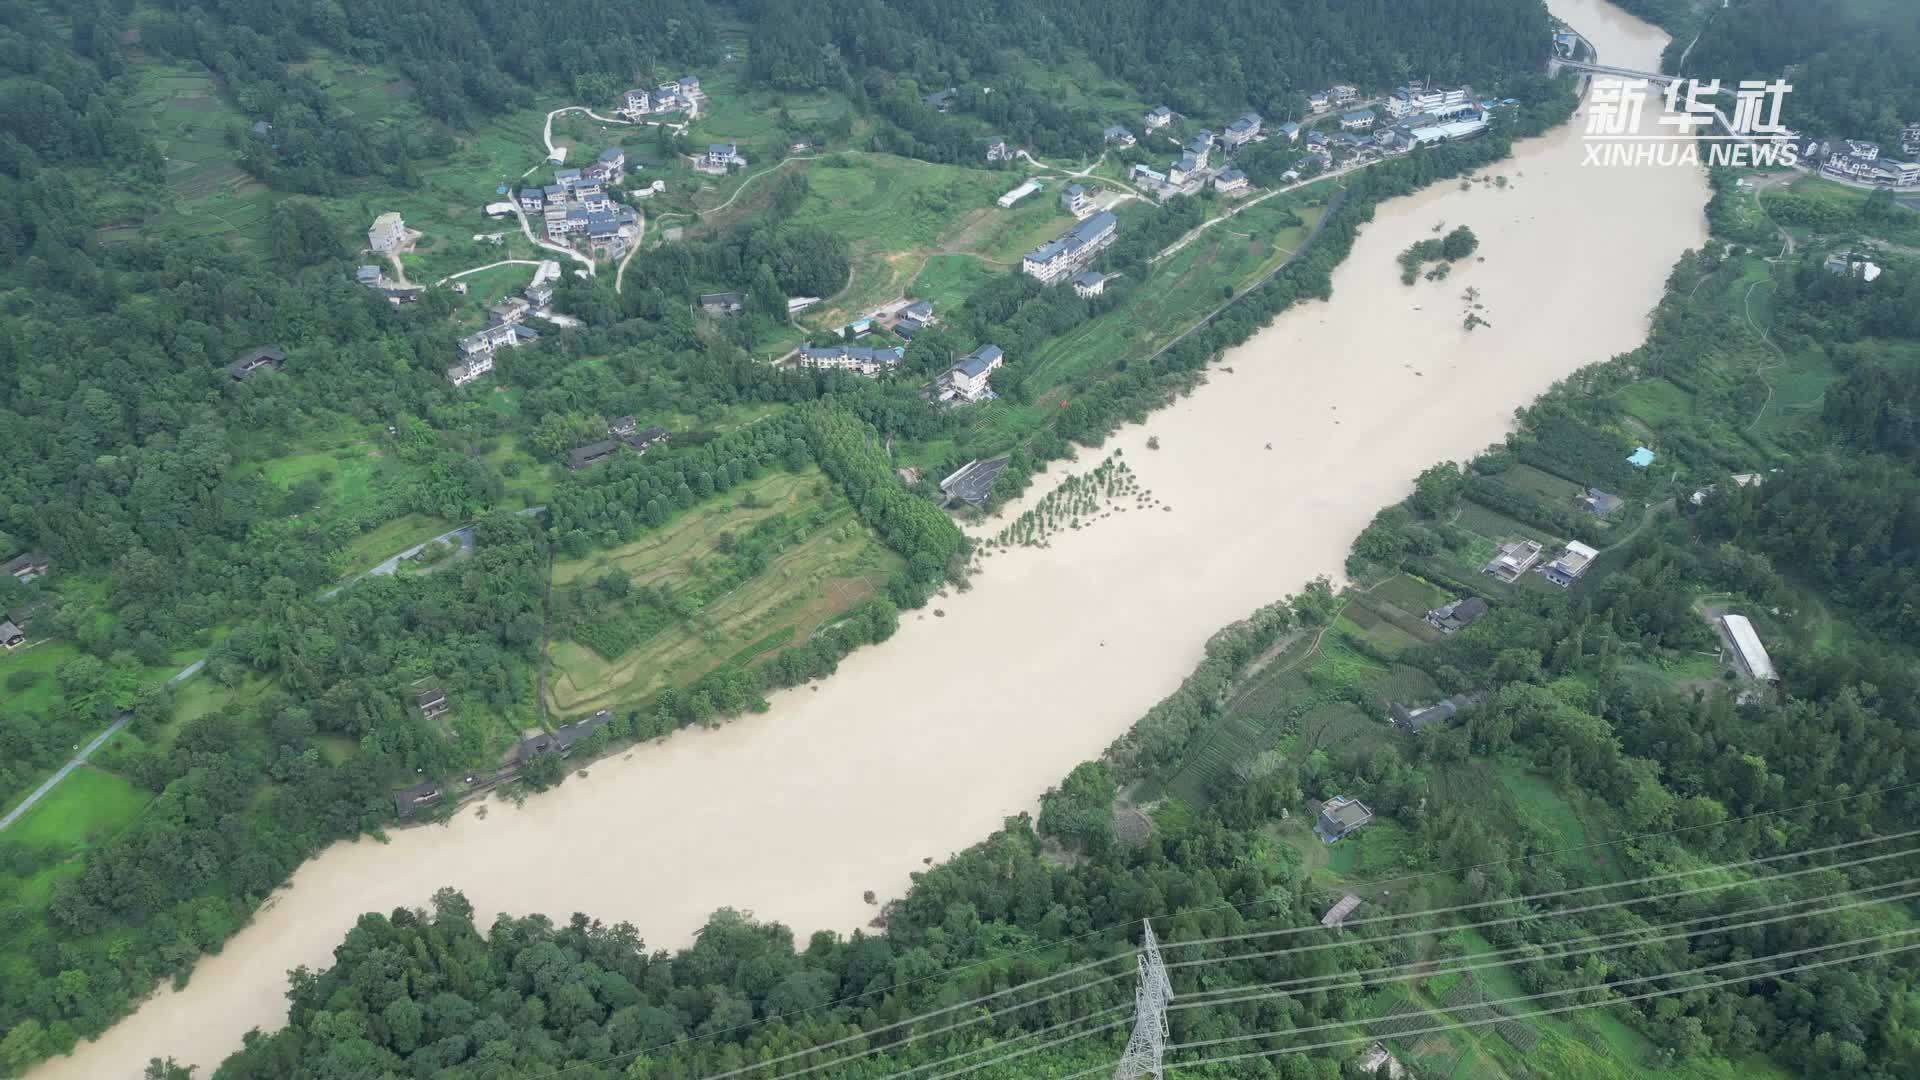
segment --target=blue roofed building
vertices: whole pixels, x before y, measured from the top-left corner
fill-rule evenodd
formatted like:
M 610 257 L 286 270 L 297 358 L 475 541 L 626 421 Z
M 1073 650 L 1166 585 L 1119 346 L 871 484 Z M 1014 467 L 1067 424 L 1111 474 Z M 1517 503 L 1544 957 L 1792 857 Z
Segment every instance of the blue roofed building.
M 995 344 L 985 344 L 958 360 L 939 380 L 940 399 L 944 401 L 961 400 L 972 402 L 992 399 L 994 395 L 989 386 L 989 374 L 1004 363 L 1004 352 Z
M 1656 457 L 1655 452 L 1648 448 L 1642 446 L 1637 448 L 1627 458 L 1628 463 L 1640 469 L 1646 469 L 1652 464 Z
M 1023 257 L 1022 271 L 1046 284 L 1053 284 L 1087 267 L 1099 252 L 1111 245 L 1117 230 L 1117 218 L 1109 211 L 1101 211 L 1092 215 L 1059 238 L 1029 252 Z

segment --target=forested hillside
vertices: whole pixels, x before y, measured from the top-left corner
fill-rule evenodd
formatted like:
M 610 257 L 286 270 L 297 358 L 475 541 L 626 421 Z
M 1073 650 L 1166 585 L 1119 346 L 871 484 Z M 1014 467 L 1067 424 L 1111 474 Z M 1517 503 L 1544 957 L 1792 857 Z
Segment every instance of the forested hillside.
M 1897 149 L 1902 126 L 1920 119 L 1920 7 L 1884 0 L 1738 0 L 1725 10 L 1714 12 L 1685 66 L 1685 74 L 1719 78 L 1729 90 L 1744 80 L 1774 80 L 1792 69 L 1782 122 L 1795 130 L 1819 137 L 1857 138 L 1890 142 Z
M 980 132 L 942 121 L 920 102 L 920 95 L 949 87 L 960 90 L 963 109 L 996 129 L 1062 152 L 1099 144 L 1088 114 L 1064 108 L 1052 91 L 1053 69 L 1083 53 L 1109 75 L 1132 85 L 1144 98 L 1196 113 L 1252 106 L 1270 117 L 1304 117 L 1307 94 L 1336 82 L 1385 87 L 1413 77 L 1443 83 L 1485 81 L 1537 65 L 1549 30 L 1544 5 L 1533 0 L 1379 0 L 1331 5 L 1285 0 L 1253 0 L 1169 6 L 1146 3 L 927 2 L 919 0 L 881 5 L 851 0 L 769 1 L 742 5 L 754 26 L 752 73 L 767 84 L 788 89 L 854 86 L 912 137 L 902 145 L 947 161 L 965 157 Z

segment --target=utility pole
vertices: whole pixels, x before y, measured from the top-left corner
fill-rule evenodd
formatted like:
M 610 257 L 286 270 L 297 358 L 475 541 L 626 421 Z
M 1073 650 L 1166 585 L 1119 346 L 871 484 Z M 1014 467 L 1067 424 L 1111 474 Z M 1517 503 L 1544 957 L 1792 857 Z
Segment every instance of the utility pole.
M 1139 980 L 1136 992 L 1136 1021 L 1127 1046 L 1114 1074 L 1114 1080 L 1164 1080 L 1162 1059 L 1168 1034 L 1167 1005 L 1174 997 L 1150 922 L 1143 920 L 1143 940 L 1137 959 Z

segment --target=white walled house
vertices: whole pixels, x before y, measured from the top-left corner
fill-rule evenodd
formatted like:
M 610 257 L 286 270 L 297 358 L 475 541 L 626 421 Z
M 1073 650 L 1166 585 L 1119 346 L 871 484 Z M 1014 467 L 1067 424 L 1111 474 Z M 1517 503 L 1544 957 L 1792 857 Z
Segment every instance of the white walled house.
M 1111 245 L 1117 230 L 1117 219 L 1110 211 L 1102 211 L 1093 215 L 1059 238 L 1028 253 L 1023 257 L 1022 271 L 1046 284 L 1053 284 L 1086 267 L 1100 251 Z
M 405 243 L 406 229 L 401 215 L 396 212 L 386 212 L 377 216 L 368 232 L 369 247 L 376 252 L 388 253 L 396 251 Z

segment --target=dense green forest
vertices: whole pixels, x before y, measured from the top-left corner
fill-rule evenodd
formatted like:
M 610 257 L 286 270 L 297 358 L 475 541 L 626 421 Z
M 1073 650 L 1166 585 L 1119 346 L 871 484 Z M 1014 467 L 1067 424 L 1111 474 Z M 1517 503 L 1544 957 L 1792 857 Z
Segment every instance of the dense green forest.
M 1718 78 L 1729 91 L 1743 80 L 1775 80 L 1792 69 L 1782 122 L 1811 136 L 1868 139 L 1890 144 L 1890 156 L 1897 156 L 1902 126 L 1920 121 L 1920 10 L 1909 4 L 1867 0 L 1738 0 L 1729 7 L 1713 13 L 1685 65 L 1684 75 Z
M 1307 94 L 1338 82 L 1387 87 L 1411 77 L 1482 84 L 1538 65 L 1549 33 L 1544 5 L 1523 0 L 1419 0 L 1414 4 L 1372 0 L 1335 6 L 1287 0 L 1251 0 L 1170 7 L 1141 3 L 856 2 L 848 0 L 765 1 L 741 5 L 753 25 L 752 74 L 767 85 L 788 89 L 849 87 L 897 126 L 888 148 L 941 161 L 973 160 L 988 128 L 1053 152 L 1081 152 L 1098 148 L 1102 122 L 1094 111 L 1063 105 L 1052 91 L 1057 69 L 1081 54 L 1143 95 L 1184 111 L 1230 110 L 1251 105 L 1270 117 L 1304 117 Z M 950 87 L 959 92 L 957 114 L 945 117 L 924 105 L 922 95 Z

